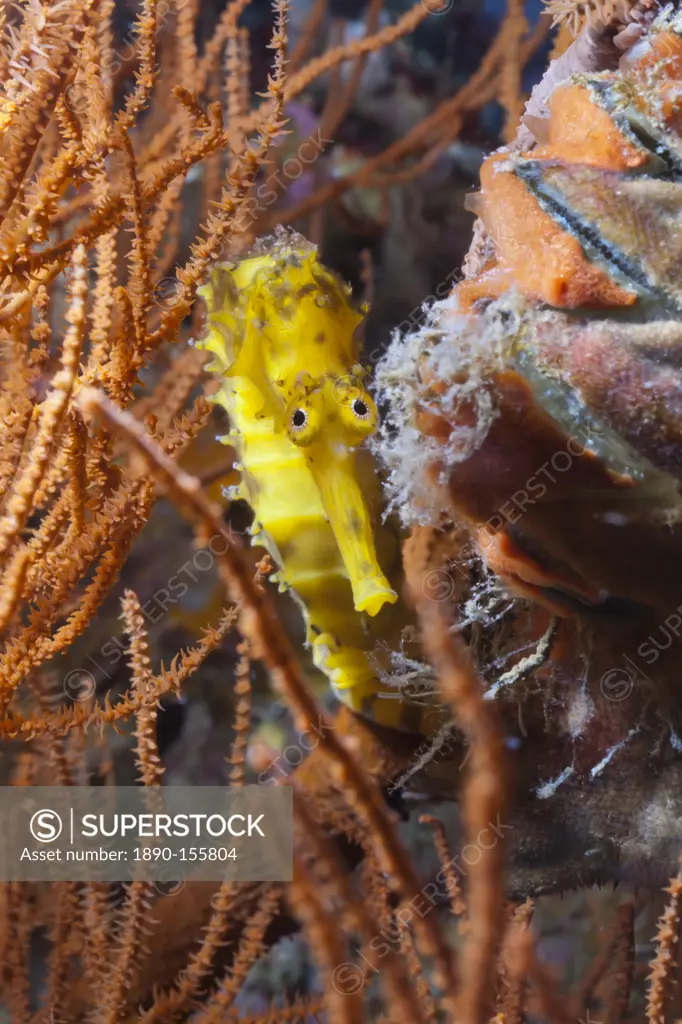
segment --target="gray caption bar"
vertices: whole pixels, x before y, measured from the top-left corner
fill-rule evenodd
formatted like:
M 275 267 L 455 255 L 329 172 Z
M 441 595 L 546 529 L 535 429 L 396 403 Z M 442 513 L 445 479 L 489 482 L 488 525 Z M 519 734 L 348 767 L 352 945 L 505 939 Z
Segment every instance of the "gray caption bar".
M 290 787 L 254 786 L 238 787 L 0 787 L 0 881 L 121 881 L 144 880 L 169 887 L 189 881 L 288 881 L 292 880 L 293 824 L 293 791 Z

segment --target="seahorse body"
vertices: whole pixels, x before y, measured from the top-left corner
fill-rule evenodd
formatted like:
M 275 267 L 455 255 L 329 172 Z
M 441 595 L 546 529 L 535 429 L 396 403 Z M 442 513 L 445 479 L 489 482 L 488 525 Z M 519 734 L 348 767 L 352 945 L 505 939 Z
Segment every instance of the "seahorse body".
M 355 450 L 376 425 L 376 407 L 362 383 L 354 332 L 362 317 L 349 303 L 349 291 L 317 259 L 315 249 L 298 235 L 281 235 L 270 249 L 233 266 L 218 266 L 200 292 L 207 305 L 207 334 L 201 345 L 215 355 L 209 368 L 220 374 L 223 383 L 217 399 L 226 409 L 233 429 L 226 439 L 237 449 L 243 480 L 232 496 L 246 499 L 254 511 L 253 540 L 266 548 L 279 568 L 280 588 L 290 589 L 302 609 L 315 664 L 326 674 L 338 696 L 355 710 L 370 714 L 385 724 L 399 726 L 405 723 L 400 701 L 377 699 L 383 688 L 368 655 L 375 645 L 377 630 L 397 596 L 385 576 L 376 554 L 372 519 L 365 499 L 367 484 L 361 479 L 362 453 Z M 380 619 L 371 624 L 364 614 Z

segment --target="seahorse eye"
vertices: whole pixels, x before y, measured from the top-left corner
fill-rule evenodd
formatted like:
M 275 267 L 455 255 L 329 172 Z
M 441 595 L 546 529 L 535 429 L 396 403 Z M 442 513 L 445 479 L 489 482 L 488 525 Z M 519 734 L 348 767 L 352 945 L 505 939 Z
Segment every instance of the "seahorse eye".
M 315 403 L 314 396 L 303 396 L 299 393 L 293 399 L 285 412 L 284 420 L 289 437 L 297 447 L 305 447 L 311 444 L 318 436 L 322 426 L 320 410 Z
M 341 407 L 341 420 L 347 432 L 347 443 L 352 445 L 373 432 L 376 426 L 376 409 L 370 396 L 362 387 L 348 387 L 342 395 L 337 400 Z

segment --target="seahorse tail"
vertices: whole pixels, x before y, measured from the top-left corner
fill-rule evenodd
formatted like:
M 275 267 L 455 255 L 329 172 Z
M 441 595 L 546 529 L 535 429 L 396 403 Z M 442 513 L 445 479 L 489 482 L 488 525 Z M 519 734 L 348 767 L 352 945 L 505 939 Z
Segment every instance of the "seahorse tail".
M 325 632 L 315 637 L 312 642 L 313 662 L 327 677 L 337 699 L 356 713 L 369 718 L 382 726 L 424 735 L 433 735 L 442 722 L 442 717 L 436 708 L 412 705 L 402 699 L 398 692 L 381 683 L 369 661 L 367 652 L 358 648 L 339 644 L 331 632 Z

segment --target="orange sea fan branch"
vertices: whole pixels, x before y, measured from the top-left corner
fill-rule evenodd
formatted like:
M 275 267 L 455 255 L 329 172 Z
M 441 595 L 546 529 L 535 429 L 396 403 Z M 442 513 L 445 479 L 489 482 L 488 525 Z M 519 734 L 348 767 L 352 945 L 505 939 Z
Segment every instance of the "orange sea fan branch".
M 7 642 L 1 656 L 0 690 L 6 702 L 23 677 L 46 658 L 60 652 L 85 629 L 91 616 L 104 599 L 109 587 L 117 577 L 135 531 L 140 528 L 153 495 L 153 487 L 143 480 L 131 485 L 123 486 L 112 500 L 107 501 L 81 537 L 73 544 L 68 552 L 48 552 L 46 557 L 55 567 L 55 584 L 49 597 L 36 601 L 29 615 L 28 623 L 15 633 Z M 64 601 L 84 572 L 100 556 L 100 563 L 77 608 L 62 626 L 53 633 Z
M 254 145 L 247 145 L 241 155 L 237 166 L 228 172 L 227 187 L 223 188 L 221 197 L 205 226 L 203 239 L 199 238 L 192 244 L 192 256 L 183 269 L 178 270 L 177 277 L 183 288 L 182 298 L 168 311 L 164 311 L 159 328 L 148 342 L 152 348 L 172 338 L 195 298 L 197 287 L 206 274 L 209 267 L 219 259 L 230 228 L 234 226 L 241 207 L 249 192 L 259 168 L 263 163 L 271 145 L 280 135 L 284 122 L 282 116 L 284 103 L 286 46 L 287 42 L 286 29 L 287 0 L 275 0 L 277 16 L 270 47 L 275 51 L 273 71 L 268 80 L 269 111 Z
M 39 409 L 38 433 L 31 450 L 28 463 L 15 484 L 6 504 L 3 517 L 0 521 L 0 557 L 5 555 L 25 525 L 31 510 L 34 495 L 47 468 L 52 451 L 53 438 L 64 418 L 74 385 L 84 340 L 87 296 L 87 251 L 82 245 L 75 249 L 72 262 L 72 280 L 70 290 L 70 302 L 66 317 L 69 328 L 64 339 L 61 370 L 54 376 L 51 393 Z
M 113 914 L 110 885 L 106 882 L 91 881 L 83 883 L 82 899 L 85 940 L 82 955 L 90 983 L 94 991 L 100 985 L 107 968 L 107 959 L 110 947 L 111 925 Z
M 328 103 L 322 116 L 320 131 L 321 137 L 335 137 L 339 127 L 349 110 L 361 81 L 370 52 L 365 52 L 356 58 L 344 88 L 338 92 L 330 85 L 327 98 Z M 370 38 L 376 34 L 385 0 L 370 0 L 365 18 L 365 37 Z
M 41 173 L 31 192 L 28 211 L 19 222 L 8 227 L 4 226 L 0 231 L 0 251 L 6 252 L 13 262 L 25 252 L 25 242 L 29 240 L 44 243 L 47 237 L 51 220 L 71 175 L 82 161 L 82 148 L 77 140 L 68 144 L 59 151 L 51 162 Z
M 231 144 L 232 152 L 237 153 L 242 149 L 243 141 L 241 125 L 249 112 L 249 105 L 250 93 L 244 89 L 244 73 L 248 74 L 248 53 L 245 67 L 244 55 L 245 45 L 244 36 L 240 31 L 236 31 L 227 39 L 225 63 L 227 122 L 230 133 L 235 138 Z
M 283 100 L 288 103 L 306 89 L 314 79 L 346 61 L 375 51 L 394 42 L 413 31 L 429 13 L 426 5 L 417 3 L 393 25 L 386 26 L 374 35 L 337 46 L 290 77 L 285 83 Z M 235 16 L 231 17 L 232 3 L 224 10 L 220 25 L 207 45 L 203 56 L 200 60 L 193 86 L 199 95 L 206 87 L 210 72 L 227 37 L 249 0 L 233 0 Z M 143 152 L 140 163 L 146 165 L 167 147 L 178 127 L 175 123 L 171 123 L 157 135 L 150 149 Z M 269 100 L 265 99 L 241 127 L 244 133 L 261 132 L 270 115 Z M 230 28 L 223 28 L 229 20 Z
M 123 133 L 127 133 L 135 123 L 137 117 L 149 102 L 156 74 L 157 0 L 142 0 L 142 8 L 136 23 L 137 46 L 140 57 L 139 69 L 135 72 L 136 82 L 135 88 L 126 99 L 124 107 L 115 117 L 115 131 Z
M 538 998 L 540 1012 L 545 1019 L 553 1024 L 575 1024 L 575 1018 L 566 998 L 559 991 L 552 971 L 537 958 L 535 937 L 529 928 L 522 928 L 518 931 L 513 956 L 518 961 L 514 968 L 519 977 L 528 977 L 532 983 Z
M 314 0 L 313 7 L 291 55 L 290 62 L 290 72 L 298 69 L 305 59 L 318 36 L 326 15 L 328 6 L 328 0 Z
M 118 575 L 134 538 L 145 522 L 154 499 L 154 487 L 148 480 L 138 478 L 132 481 L 126 481 L 110 499 L 104 501 L 85 531 L 64 549 L 63 545 L 46 552 L 41 570 L 41 579 L 52 574 L 53 584 L 49 597 L 36 602 L 27 624 L 8 640 L 2 655 L 2 686 L 5 704 L 24 675 L 43 660 L 61 652 L 82 633 L 101 604 Z M 179 452 L 205 420 L 209 404 L 202 398 L 196 404 L 199 413 L 191 413 L 171 429 L 163 440 L 167 450 Z M 92 580 L 65 623 L 55 630 L 61 615 L 63 603 L 81 576 L 99 557 L 100 561 Z M 211 647 L 208 641 L 203 649 Z
M 27 882 L 6 883 L 5 902 L 2 915 L 5 919 L 6 940 L 3 958 L 8 1007 L 14 1020 L 30 1021 L 30 1003 L 31 987 L 29 977 L 29 956 L 35 909 L 35 899 Z
M 102 984 L 96 1007 L 89 1017 L 89 1024 L 119 1024 L 128 1000 L 133 980 L 146 951 L 143 944 L 151 909 L 153 896 L 152 885 L 145 880 L 135 879 L 126 886 L 124 906 L 117 916 L 117 931 L 115 946 L 110 952 L 110 966 Z
M 634 902 L 629 902 L 622 907 L 619 914 L 620 920 L 620 936 L 618 956 L 618 965 L 619 969 L 615 974 L 614 986 L 605 1024 L 616 1024 L 625 1018 L 628 1011 L 635 969 Z
M 222 882 L 212 901 L 212 912 L 198 950 L 191 953 L 188 965 L 183 969 L 171 990 L 166 993 L 156 993 L 153 1004 L 139 1019 L 139 1024 L 172 1024 L 180 1014 L 185 1013 L 203 984 L 214 969 L 214 959 L 222 944 L 229 925 L 235 895 L 239 890 L 235 882 Z
M 72 881 L 61 881 L 56 884 L 56 905 L 50 929 L 51 947 L 48 966 L 48 976 L 44 998 L 45 1002 L 40 1011 L 31 1019 L 31 1024 L 40 1024 L 45 1018 L 46 1011 L 51 1011 L 53 1016 L 58 1017 L 68 998 L 69 976 L 72 958 L 78 949 L 82 935 L 82 911 L 78 898 L 78 884 Z
M 646 1011 L 649 1024 L 665 1024 L 666 1017 L 665 1010 L 673 979 L 672 976 L 677 969 L 677 949 L 679 941 L 680 915 L 680 904 L 682 897 L 682 865 L 665 890 L 670 896 L 669 902 L 659 920 L 656 938 L 656 954 L 650 965 L 649 982 Z
M 319 1021 L 326 1008 L 326 999 L 322 996 L 297 998 L 291 1002 L 286 1002 L 282 1005 L 273 1005 L 270 1011 L 263 1015 L 252 1017 L 237 1018 L 237 1015 L 230 1019 L 239 1020 L 241 1024 L 302 1024 L 309 1021 Z
M 466 905 L 451 855 L 443 822 L 434 816 L 427 814 L 422 814 L 419 819 L 420 823 L 431 825 L 434 833 L 434 843 L 447 884 L 447 889 L 451 913 L 463 923 L 466 923 Z
M 524 11 L 525 5 L 524 0 L 507 0 L 507 16 L 505 20 L 505 27 L 507 43 L 500 73 L 499 100 L 505 111 L 505 122 L 503 136 L 505 142 L 511 142 L 515 135 L 524 106 L 522 91 L 522 72 L 524 63 L 521 49 L 522 41 L 528 30 L 528 23 Z
M 289 78 L 285 87 L 285 100 L 289 101 L 306 89 L 312 82 L 341 63 L 355 58 L 359 58 L 393 44 L 406 35 L 412 32 L 432 13 L 426 4 L 417 1 L 395 24 L 388 25 L 376 32 L 353 41 L 334 47 L 319 57 L 312 60 L 302 69 Z
M 205 1006 L 196 1016 L 196 1024 L 221 1024 L 232 1007 L 250 969 L 265 950 L 264 941 L 265 933 L 277 910 L 282 897 L 282 885 L 273 884 L 268 886 L 257 908 L 247 921 L 241 934 L 239 945 L 231 970 L 219 983 L 215 990 L 207 1000 Z
M 500 990 L 498 992 L 498 1013 L 506 1024 L 522 1024 L 526 1019 L 526 1005 L 528 989 L 528 983 L 522 969 L 522 963 L 515 951 L 521 933 L 528 929 L 534 910 L 534 902 L 528 898 L 525 903 L 515 909 L 508 924 L 503 943 L 503 954 L 508 954 L 503 960 L 505 970 L 502 973 Z
M 219 56 L 226 42 L 237 33 L 238 21 L 251 0 L 230 0 L 222 13 L 215 32 L 207 44 L 198 64 L 194 81 L 194 87 L 198 93 L 204 92 L 212 69 L 217 64 Z
M 152 292 L 151 279 L 150 255 L 145 211 L 143 207 L 142 192 L 138 176 L 136 158 L 129 134 L 125 131 L 122 135 L 122 146 L 127 160 L 130 185 L 130 208 L 134 234 L 132 248 L 130 255 L 130 273 L 128 292 L 133 312 L 137 359 L 132 362 L 137 363 L 146 346 L 147 330 L 147 318 Z
M 175 40 L 177 56 L 178 77 L 183 81 L 192 82 L 195 74 L 198 56 L 195 35 L 195 24 L 200 0 L 184 0 L 177 4 Z
M 591 1003 L 599 984 L 606 975 L 613 973 L 613 961 L 622 943 L 623 931 L 631 916 L 631 905 L 620 908 L 615 924 L 605 938 L 602 947 L 587 971 L 580 984 L 577 996 L 577 1005 L 576 1016 L 580 1019 L 586 1016 L 589 1012 Z
M 21 545 L 13 554 L 4 572 L 2 590 L 0 594 L 0 633 L 6 629 L 15 613 L 21 597 L 27 575 L 31 566 L 32 554 L 29 548 Z
M 179 652 L 173 659 L 169 668 L 165 671 L 162 664 L 160 674 L 154 678 L 156 687 L 165 686 L 167 690 L 173 690 L 179 694 L 187 679 L 193 674 L 211 652 L 217 649 L 224 638 L 231 630 L 239 616 L 238 608 L 230 607 L 224 611 L 219 622 L 215 627 L 207 628 L 204 635 L 196 645 L 184 651 Z
M 36 275 L 30 282 L 26 290 L 17 294 L 4 307 L 0 307 L 0 322 L 16 316 L 21 309 L 31 302 L 32 296 L 39 288 L 51 282 L 61 271 L 64 264 L 78 244 L 90 245 L 100 237 L 113 230 L 120 222 L 126 203 L 124 193 L 112 193 L 103 197 L 88 219 L 76 227 L 72 237 L 38 253 L 30 253 L 24 260 L 20 260 L 17 269 Z M 208 117 L 211 127 L 178 155 L 169 159 L 142 188 L 141 200 L 144 207 L 152 206 L 178 176 L 186 176 L 190 169 L 216 148 L 225 143 L 220 104 L 212 104 L 208 110 Z
M 98 0 L 82 0 L 82 3 L 60 5 L 62 12 L 66 11 L 67 19 L 54 39 L 60 45 L 47 62 L 36 71 L 37 85 L 17 117 L 17 121 L 9 126 L 5 135 L 2 155 L 6 169 L 0 180 L 0 219 L 5 217 L 19 192 L 43 132 L 73 69 L 72 49 L 79 46 Z
M 251 661 L 247 641 L 242 641 L 237 649 L 240 659 L 235 670 L 234 694 L 236 699 L 235 706 L 234 734 L 229 757 L 231 768 L 229 776 L 229 785 L 234 786 L 244 786 L 245 776 L 244 768 L 251 724 L 252 691 L 251 682 Z
M 228 38 L 236 32 L 239 18 L 252 0 L 230 0 L 223 10 L 213 35 L 206 45 L 203 53 L 199 60 L 191 81 L 193 91 L 200 96 L 206 89 L 212 71 L 218 63 L 221 52 Z M 158 132 L 141 154 L 140 162 L 143 167 L 153 164 L 167 149 L 181 124 L 180 119 L 172 119 L 169 123 Z
M 137 595 L 131 590 L 125 590 L 121 603 L 125 631 L 129 638 L 128 650 L 130 666 L 133 678 L 133 691 L 142 695 L 143 700 L 139 709 L 136 713 L 136 728 L 135 732 L 136 744 L 136 764 L 142 785 L 152 787 L 161 785 L 164 770 L 158 752 L 156 740 L 157 706 L 144 703 L 153 688 L 153 678 L 149 653 L 149 642 L 144 618 Z
M 23 717 L 17 714 L 10 714 L 4 720 L 0 720 L 0 735 L 15 735 L 20 733 L 27 739 L 51 732 L 57 735 L 94 725 L 114 725 L 129 719 L 142 708 L 155 706 L 162 697 L 170 693 L 179 693 L 186 680 L 198 669 L 208 655 L 215 650 L 234 624 L 238 616 L 237 610 L 231 608 L 226 610 L 220 621 L 215 627 L 207 629 L 201 641 L 192 648 L 178 654 L 173 660 L 169 669 L 164 669 L 162 664 L 160 673 L 154 676 L 151 684 L 145 693 L 128 690 L 112 703 L 110 695 L 106 695 L 103 704 L 97 704 L 91 709 L 79 705 L 71 708 L 63 707 L 49 715 L 38 715 L 34 717 Z
M 78 410 L 73 409 L 68 427 L 67 477 L 69 481 L 69 496 L 71 520 L 71 531 L 74 536 L 79 535 L 85 527 L 88 482 L 86 458 L 87 451 L 88 435 L 82 416 Z

